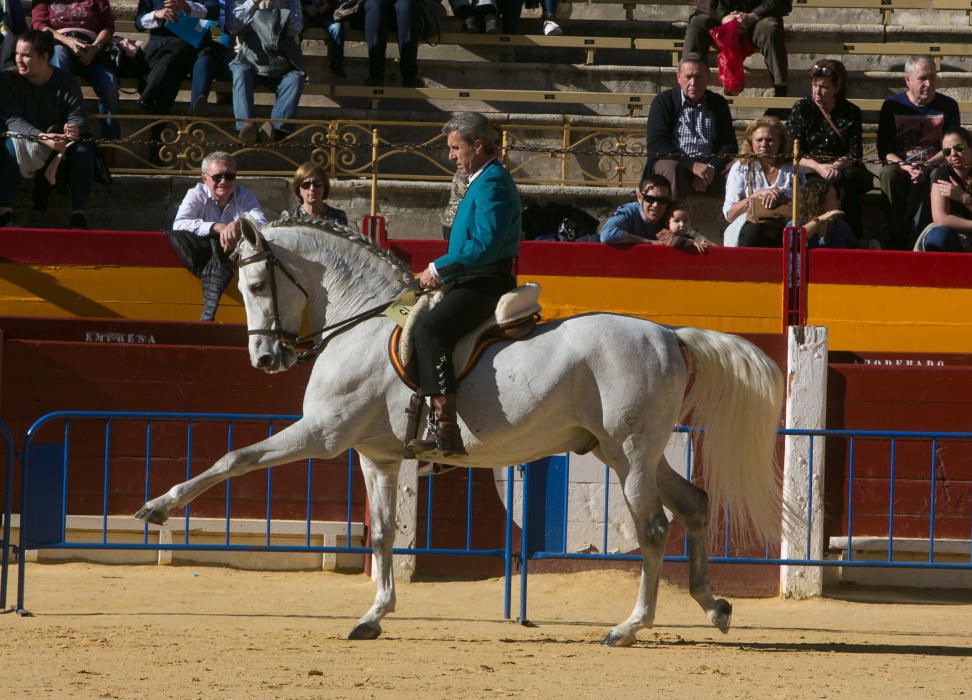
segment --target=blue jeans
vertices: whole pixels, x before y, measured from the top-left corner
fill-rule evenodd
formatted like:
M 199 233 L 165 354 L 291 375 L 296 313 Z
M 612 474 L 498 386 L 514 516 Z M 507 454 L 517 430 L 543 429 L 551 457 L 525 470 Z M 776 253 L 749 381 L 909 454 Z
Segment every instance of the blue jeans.
M 233 87 L 233 107 L 237 130 L 242 129 L 246 123 L 246 119 L 252 118 L 254 113 L 253 92 L 257 80 L 274 88 L 276 96 L 271 112 L 272 126 L 279 131 L 289 133 L 294 129 L 294 125 L 286 124 L 278 120 L 291 119 L 295 117 L 304 82 L 304 75 L 296 70 L 290 71 L 278 79 L 266 78 L 256 75 L 250 67 L 234 61 L 229 64 Z
M 558 4 L 558 0 L 542 0 L 543 15 L 551 17 L 555 17 Z
M 929 252 L 960 252 L 961 248 L 957 232 L 945 226 L 934 226 L 927 231 L 924 236 L 922 250 Z
M 317 15 L 313 17 L 305 17 L 304 29 L 317 28 L 322 28 L 326 30 L 327 35 L 326 40 L 328 47 L 328 57 L 330 66 L 343 64 L 344 58 L 344 49 L 343 26 L 342 22 L 335 22 L 330 20 L 332 13 L 328 13 L 325 15 Z
M 365 0 L 364 10 L 365 18 L 365 37 L 369 58 L 369 77 L 383 80 L 385 72 L 385 60 L 388 35 L 393 23 L 396 28 L 399 46 L 400 71 L 403 78 L 415 78 L 418 73 L 417 59 L 418 47 L 417 38 L 412 34 L 414 6 L 414 0 Z
M 61 167 L 67 168 L 68 180 L 71 196 L 71 211 L 85 211 L 94 173 L 94 144 L 76 144 L 67 154 L 66 161 Z M 12 207 L 16 193 L 22 180 L 16 157 L 13 140 L 8 138 L 3 140 L 3 146 L 0 150 L 0 208 Z
M 107 116 L 119 113 L 119 100 L 117 78 L 111 70 L 95 57 L 86 67 L 62 44 L 55 44 L 54 52 L 50 60 L 52 66 L 72 73 L 81 77 L 92 87 L 98 97 L 98 113 Z M 118 139 L 121 133 L 120 123 L 110 118 L 102 121 L 102 134 L 105 138 Z

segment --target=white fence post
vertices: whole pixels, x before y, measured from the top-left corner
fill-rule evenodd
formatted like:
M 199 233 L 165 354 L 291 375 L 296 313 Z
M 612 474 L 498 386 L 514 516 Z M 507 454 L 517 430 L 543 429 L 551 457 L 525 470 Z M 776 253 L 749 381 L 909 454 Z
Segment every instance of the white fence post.
M 783 491 L 785 514 L 782 531 L 781 558 L 822 559 L 824 550 L 823 533 L 824 453 L 824 438 L 813 439 L 812 464 L 812 480 L 810 474 L 810 438 L 802 436 L 787 436 L 785 440 Z M 788 331 L 785 428 L 824 429 L 826 422 L 827 350 L 827 331 L 825 327 L 791 326 Z M 803 598 L 821 595 L 824 585 L 821 567 L 780 566 L 780 595 L 784 597 Z

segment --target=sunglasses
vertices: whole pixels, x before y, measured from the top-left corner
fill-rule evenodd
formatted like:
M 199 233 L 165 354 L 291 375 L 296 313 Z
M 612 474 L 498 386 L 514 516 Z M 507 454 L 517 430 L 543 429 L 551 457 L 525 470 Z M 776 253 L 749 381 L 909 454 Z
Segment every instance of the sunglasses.
M 641 192 L 641 196 L 644 203 L 648 205 L 651 205 L 656 203 L 662 205 L 667 205 L 672 199 L 668 197 L 663 197 L 651 195 L 646 192 Z
M 236 178 L 236 173 L 232 172 L 223 172 L 209 175 L 210 179 L 216 184 L 218 184 L 225 180 L 228 182 L 233 182 Z
M 305 190 L 312 188 L 324 188 L 324 182 L 319 180 L 309 180 L 300 183 L 299 188 Z
M 950 147 L 946 147 L 942 148 L 942 152 L 943 156 L 948 157 L 953 151 L 957 154 L 964 152 L 967 148 L 966 144 L 962 143 L 958 143 Z
M 810 68 L 810 73 L 811 77 L 815 77 L 819 76 L 830 77 L 834 75 L 835 73 L 834 69 L 828 66 L 825 66 L 816 64 Z

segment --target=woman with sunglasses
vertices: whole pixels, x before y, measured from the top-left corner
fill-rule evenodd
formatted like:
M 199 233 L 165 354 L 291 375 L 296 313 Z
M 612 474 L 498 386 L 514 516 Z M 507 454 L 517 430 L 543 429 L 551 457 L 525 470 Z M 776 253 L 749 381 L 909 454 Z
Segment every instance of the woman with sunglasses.
M 799 142 L 799 165 L 812 177 L 819 177 L 832 183 L 839 194 L 841 206 L 851 227 L 858 238 L 863 238 L 861 199 L 863 194 L 873 188 L 873 177 L 861 162 L 863 154 L 862 119 L 860 109 L 846 99 L 847 75 L 845 67 L 839 60 L 821 59 L 810 70 L 810 96 L 796 101 L 786 125 L 790 138 Z
M 347 226 L 348 220 L 345 212 L 329 205 L 326 201 L 330 191 L 329 180 L 323 168 L 310 162 L 304 162 L 295 172 L 292 178 L 291 188 L 300 206 L 292 212 L 284 212 L 284 216 L 300 219 L 327 219 L 336 221 L 341 224 Z
M 946 162 L 931 173 L 930 198 L 932 221 L 919 237 L 914 250 L 941 252 L 967 252 L 972 250 L 972 137 L 966 128 L 959 127 L 945 132 L 942 141 L 942 153 Z
M 724 244 L 728 246 L 761 247 L 779 247 L 782 243 L 782 233 L 785 217 L 780 216 L 777 220 L 756 221 L 757 206 L 770 210 L 792 201 L 792 188 L 793 166 L 786 159 L 783 149 L 786 143 L 786 132 L 781 121 L 774 116 L 764 116 L 754 120 L 747 126 L 741 157 L 732 165 L 727 178 L 723 215 L 730 224 L 724 235 Z

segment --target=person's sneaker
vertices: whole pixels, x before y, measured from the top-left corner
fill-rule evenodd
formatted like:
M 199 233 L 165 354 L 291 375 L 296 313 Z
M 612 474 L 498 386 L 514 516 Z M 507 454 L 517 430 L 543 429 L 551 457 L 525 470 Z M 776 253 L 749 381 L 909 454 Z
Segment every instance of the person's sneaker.
M 384 77 L 373 76 L 369 75 L 364 81 L 364 85 L 370 87 L 384 87 L 385 82 Z
M 69 229 L 87 229 L 89 228 L 87 219 L 85 214 L 80 212 L 73 212 L 70 218 Z
M 238 137 L 241 143 L 249 145 L 256 143 L 258 136 L 258 130 L 255 124 L 247 123 L 239 130 Z
M 409 88 L 422 88 L 426 86 L 423 79 L 418 76 L 402 76 L 401 81 L 402 87 Z
M 465 18 L 463 22 L 463 32 L 474 33 L 482 33 L 483 28 L 478 18 L 474 15 L 470 15 Z
M 543 23 L 543 31 L 545 36 L 559 36 L 563 34 L 563 31 L 559 24 L 553 19 L 546 19 Z
M 13 211 L 7 211 L 9 212 L 0 213 L 0 228 L 7 227 L 15 227 L 18 223 Z
M 487 34 L 497 34 L 501 33 L 501 25 L 499 15 L 492 13 L 486 16 L 484 20 L 484 32 Z

